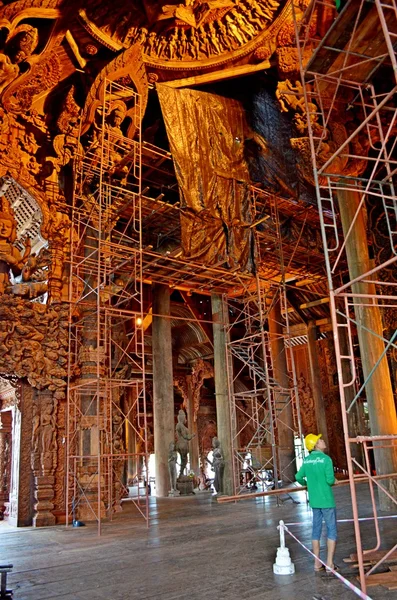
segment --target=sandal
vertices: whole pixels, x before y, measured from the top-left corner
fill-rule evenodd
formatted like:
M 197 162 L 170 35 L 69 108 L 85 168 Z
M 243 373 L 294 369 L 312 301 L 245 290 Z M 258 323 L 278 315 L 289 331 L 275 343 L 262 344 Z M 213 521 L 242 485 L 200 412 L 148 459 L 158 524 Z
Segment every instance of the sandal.
M 340 570 L 339 568 L 335 563 L 332 568 L 332 570 L 335 572 L 339 572 Z M 326 567 L 326 572 L 328 573 L 332 573 L 332 572 L 329 567 Z
M 314 568 L 315 573 L 316 572 L 320 572 L 325 571 L 325 567 L 324 565 L 320 565 L 322 566 L 318 568 Z

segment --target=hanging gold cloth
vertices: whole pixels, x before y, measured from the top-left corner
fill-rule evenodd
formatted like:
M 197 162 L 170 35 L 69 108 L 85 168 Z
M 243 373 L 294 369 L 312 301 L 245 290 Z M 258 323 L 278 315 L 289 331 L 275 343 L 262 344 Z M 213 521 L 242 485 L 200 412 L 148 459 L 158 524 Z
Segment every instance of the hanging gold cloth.
M 175 89 L 159 84 L 157 89 L 175 167 L 181 197 L 181 226 L 182 248 L 184 256 L 211 265 L 225 263 L 231 268 L 250 272 L 254 271 L 253 244 L 253 234 L 249 227 L 253 219 L 249 184 L 250 180 L 247 163 L 244 158 L 244 141 L 248 133 L 248 129 L 243 108 L 238 101 L 191 89 Z

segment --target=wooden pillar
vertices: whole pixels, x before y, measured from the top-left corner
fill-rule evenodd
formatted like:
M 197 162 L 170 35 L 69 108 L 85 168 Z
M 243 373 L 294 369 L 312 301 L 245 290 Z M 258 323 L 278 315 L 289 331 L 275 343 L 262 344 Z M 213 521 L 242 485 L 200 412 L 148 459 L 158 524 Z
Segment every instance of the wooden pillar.
M 314 404 L 316 417 L 317 431 L 312 433 L 320 433 L 328 447 L 327 421 L 326 417 L 324 401 L 322 393 L 319 359 L 318 360 L 317 337 L 317 329 L 314 321 L 309 321 L 307 329 L 308 341 L 308 351 Z
M 216 403 L 217 427 L 218 437 L 225 461 L 225 466 L 223 478 L 223 490 L 226 495 L 232 495 L 234 492 L 233 477 L 233 459 L 231 429 L 231 422 L 230 405 L 228 389 L 227 359 L 226 348 L 227 336 L 225 326 L 228 322 L 227 304 L 221 296 L 214 294 L 211 297 L 213 325 L 214 349 L 214 370 Z
M 273 376 L 277 383 L 283 389 L 276 392 L 276 411 L 279 418 L 277 422 L 278 436 L 279 477 L 285 481 L 294 481 L 296 471 L 294 441 L 292 404 L 289 400 L 292 392 L 288 374 L 287 364 L 283 333 L 283 326 L 279 296 L 273 304 L 269 314 L 269 329 L 273 370 Z
M 366 394 L 368 407 L 371 435 L 395 434 L 397 430 L 397 419 L 390 374 L 387 358 L 383 357 L 366 386 Z M 360 306 L 355 306 L 355 314 L 358 325 L 357 329 L 364 379 L 368 376 L 384 350 L 385 344 L 378 336 L 383 336 L 383 327 L 380 309 L 369 299 L 360 298 Z M 346 251 L 350 278 L 353 279 L 370 270 L 365 213 L 360 210 L 351 233 L 346 241 Z M 354 190 L 344 191 L 339 189 L 338 194 L 339 208 L 345 237 L 355 215 L 360 200 L 360 193 Z M 397 448 L 375 451 L 375 461 L 377 474 L 397 472 Z M 359 282 L 352 285 L 353 293 L 375 294 L 375 285 L 371 283 Z M 379 496 L 381 509 L 386 510 L 392 508 L 392 502 L 381 492 Z M 389 483 L 392 493 L 397 484 L 391 480 Z M 370 307 L 363 306 L 366 302 Z
M 363 410 L 363 403 L 358 400 L 348 415 L 349 432 L 352 437 L 366 434 Z M 346 328 L 339 328 L 339 342 L 341 354 L 347 357 L 350 353 L 348 333 Z M 351 454 L 360 464 L 365 465 L 363 449 L 361 444 L 353 444 L 351 447 Z M 352 375 L 350 360 L 342 360 L 342 367 L 343 381 L 347 383 L 351 381 Z M 346 405 L 349 406 L 355 397 L 356 392 L 355 385 L 345 388 L 345 397 Z M 342 322 L 342 317 L 338 316 L 338 320 Z M 354 471 L 358 471 L 358 467 L 354 467 Z M 339 435 L 343 436 L 342 430 Z
M 153 368 L 153 395 L 154 417 L 154 440 L 156 467 L 156 496 L 161 497 L 167 496 L 170 489 L 168 466 L 169 445 L 175 438 L 174 400 L 173 387 L 172 348 L 170 312 L 170 291 L 167 285 L 155 284 L 153 288 L 153 310 L 152 333 Z
M 195 420 L 194 409 L 194 403 L 191 376 L 187 376 L 188 402 L 187 410 L 188 420 L 188 429 L 194 436 L 189 443 L 189 455 L 190 469 L 198 476 L 200 475 L 199 464 L 199 444 L 198 433 L 197 420 Z
M 10 410 L 4 412 L 0 412 L 0 519 L 2 519 L 6 509 L 9 504 L 10 486 L 11 448 L 12 438 L 11 434 L 12 428 L 12 414 Z
M 33 519 L 33 526 L 38 527 L 55 525 L 54 506 L 53 502 L 55 494 L 54 486 L 55 482 L 54 472 L 57 465 L 56 422 L 58 402 L 54 397 L 52 392 L 48 390 L 35 390 L 33 399 L 32 438 L 32 453 L 31 458 L 35 484 L 34 493 L 34 505 L 35 513 Z
M 33 389 L 28 383 L 21 383 L 18 387 L 16 394 L 17 398 L 17 402 L 12 411 L 13 415 L 12 424 L 12 455 L 10 493 L 10 504 L 8 521 L 10 525 L 17 526 L 31 526 L 33 515 L 33 476 L 31 462 L 32 440 Z
M 128 455 L 134 454 L 137 452 L 136 447 L 136 433 L 134 428 L 128 419 L 127 418 L 125 428 L 126 446 Z M 127 463 L 127 484 L 132 483 L 134 476 L 137 472 L 137 456 L 128 456 Z

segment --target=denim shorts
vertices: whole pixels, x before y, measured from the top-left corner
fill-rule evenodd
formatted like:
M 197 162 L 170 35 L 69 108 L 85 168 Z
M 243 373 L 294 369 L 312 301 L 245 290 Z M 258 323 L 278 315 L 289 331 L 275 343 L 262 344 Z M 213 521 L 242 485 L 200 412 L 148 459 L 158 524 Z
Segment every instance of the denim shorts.
M 327 539 L 333 540 L 337 540 L 337 532 L 336 509 L 334 508 L 312 508 L 313 516 L 313 521 L 312 540 L 320 540 L 321 536 L 322 528 L 322 524 L 323 520 L 325 521 L 327 533 Z

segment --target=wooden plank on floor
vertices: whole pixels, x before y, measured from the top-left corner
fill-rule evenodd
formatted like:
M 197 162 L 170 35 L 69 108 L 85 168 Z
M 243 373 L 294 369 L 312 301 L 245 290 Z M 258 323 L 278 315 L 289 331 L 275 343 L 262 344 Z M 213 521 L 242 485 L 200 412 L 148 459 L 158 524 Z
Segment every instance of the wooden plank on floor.
M 386 555 L 387 550 L 380 550 L 371 552 L 364 555 L 364 561 L 373 561 L 377 562 Z M 359 560 L 357 554 L 350 554 L 350 557 L 343 559 L 344 562 L 349 563 L 355 563 Z M 394 560 L 393 561 L 397 560 L 397 549 L 388 557 L 388 561 Z
M 370 575 L 366 579 L 367 585 L 368 587 L 372 586 L 381 585 L 388 587 L 388 585 L 393 586 L 397 586 L 397 571 L 388 571 L 390 572 L 381 573 Z M 356 578 L 359 579 L 359 577 Z

